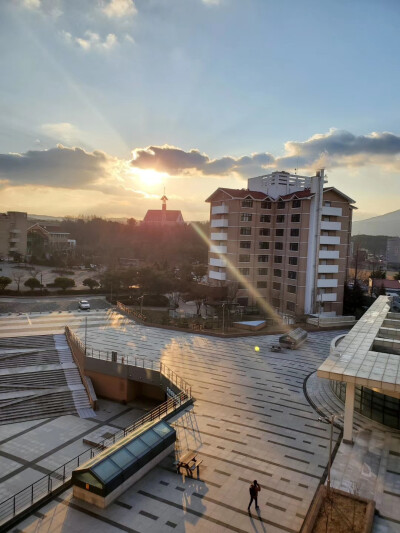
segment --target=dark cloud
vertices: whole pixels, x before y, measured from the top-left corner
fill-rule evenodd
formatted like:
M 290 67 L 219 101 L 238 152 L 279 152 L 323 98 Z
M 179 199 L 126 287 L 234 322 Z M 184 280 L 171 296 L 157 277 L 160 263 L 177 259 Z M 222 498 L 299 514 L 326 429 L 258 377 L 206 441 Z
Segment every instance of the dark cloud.
M 59 144 L 56 148 L 40 151 L 33 150 L 20 154 L 0 154 L 0 179 L 8 181 L 11 186 L 33 184 L 67 188 L 86 188 L 94 183 L 100 175 L 104 176 L 108 165 L 112 159 L 104 153 L 99 151 L 87 152 L 80 148 L 67 148 Z

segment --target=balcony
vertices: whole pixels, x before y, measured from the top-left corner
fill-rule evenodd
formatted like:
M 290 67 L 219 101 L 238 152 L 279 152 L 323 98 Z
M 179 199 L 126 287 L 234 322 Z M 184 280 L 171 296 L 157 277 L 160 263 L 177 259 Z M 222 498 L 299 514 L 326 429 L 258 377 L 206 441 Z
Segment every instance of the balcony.
M 226 262 L 224 259 L 214 258 L 210 258 L 209 263 L 210 266 L 221 267 L 226 267 L 227 263 Z
M 338 280 L 336 279 L 318 279 L 317 283 L 317 287 L 320 288 L 336 288 L 338 285 Z
M 228 205 L 223 205 L 219 206 L 213 206 L 211 212 L 212 215 L 225 214 L 227 214 L 229 211 Z
M 208 277 L 212 279 L 223 281 L 227 280 L 226 279 L 226 274 L 225 272 L 209 271 Z
M 215 220 L 211 220 L 211 227 L 214 228 L 228 227 L 228 219 L 213 219 Z
M 341 224 L 340 222 L 322 221 L 321 222 L 321 230 L 329 230 L 340 231 L 341 229 Z
M 332 236 L 326 236 L 322 235 L 321 237 L 320 235 L 320 244 L 323 245 L 339 245 L 340 243 L 340 237 Z
M 20 234 L 21 232 L 21 230 L 16 228 L 12 228 L 11 230 L 10 228 L 10 233 Z
M 219 241 L 223 240 L 227 240 L 228 236 L 227 233 L 211 233 L 211 240 Z
M 211 245 L 210 248 L 210 252 L 220 254 L 226 254 L 227 252 L 227 247 L 225 246 L 215 245 Z
M 322 209 L 322 215 L 329 216 L 342 216 L 342 208 L 337 208 L 333 207 L 323 206 Z
M 339 269 L 338 265 L 319 265 L 318 268 L 318 272 L 319 274 L 338 273 Z
M 13 245 L 15 243 L 19 243 L 20 241 L 20 239 L 16 237 L 10 237 L 9 241 L 10 245 Z
M 317 301 L 322 302 L 336 302 L 337 300 L 337 294 L 335 293 L 324 293 L 322 294 L 318 294 L 317 297 Z
M 320 250 L 319 253 L 319 259 L 339 259 L 339 251 L 337 250 L 327 251 L 329 250 Z

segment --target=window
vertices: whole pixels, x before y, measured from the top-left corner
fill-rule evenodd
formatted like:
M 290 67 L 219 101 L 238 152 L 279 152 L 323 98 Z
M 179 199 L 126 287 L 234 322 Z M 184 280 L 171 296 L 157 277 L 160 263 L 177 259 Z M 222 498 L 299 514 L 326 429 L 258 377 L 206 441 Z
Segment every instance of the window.
M 276 229 L 276 236 L 280 237 L 284 236 L 284 229 Z
M 251 222 L 252 220 L 252 214 L 248 213 L 241 213 L 240 221 L 241 220 L 243 222 Z
M 259 234 L 263 236 L 270 236 L 270 229 L 268 228 L 262 228 L 259 230 Z
M 247 198 L 243 200 L 242 201 L 242 207 L 246 208 L 250 208 L 253 207 L 253 200 L 251 198 Z
M 300 222 L 300 214 L 295 214 L 291 215 L 291 222 L 296 223 Z
M 268 269 L 266 268 L 258 268 L 258 275 L 267 275 L 268 273 Z
M 282 270 L 278 269 L 274 269 L 273 273 L 275 277 L 282 277 Z
M 295 303 L 293 302 L 288 301 L 286 304 L 286 309 L 293 312 L 295 311 Z
M 274 259 L 274 263 L 282 263 L 283 257 L 281 256 L 275 256 Z
M 288 285 L 287 288 L 287 292 L 290 293 L 296 293 L 296 286 L 294 285 Z
M 280 200 L 277 204 L 277 209 L 284 209 L 285 207 L 285 202 L 281 201 Z
M 240 248 L 247 248 L 247 249 L 251 248 L 251 241 L 240 241 Z
M 276 308 L 279 308 L 280 306 L 280 300 L 277 298 L 272 298 L 272 306 Z
M 277 215 L 276 220 L 277 223 L 284 223 L 285 221 L 285 215 Z
M 299 248 L 299 244 L 297 243 L 290 243 L 290 251 L 298 251 Z
M 261 215 L 260 218 L 260 222 L 265 223 L 267 223 L 271 221 L 271 216 L 269 215 Z
M 250 255 L 240 254 L 239 257 L 239 262 L 243 263 L 248 262 L 250 262 Z
M 297 265 L 298 263 L 298 258 L 296 257 L 290 256 L 288 261 L 290 265 Z
M 275 249 L 278 250 L 283 250 L 283 242 L 275 242 Z
M 264 201 L 262 202 L 261 203 L 261 208 L 264 209 L 271 209 L 272 205 L 270 201 Z
M 290 232 L 290 236 L 293 237 L 298 237 L 299 235 L 299 231 L 301 230 L 297 229 L 291 229 Z
M 248 268 L 239 268 L 239 272 L 244 276 L 248 276 L 250 272 L 250 269 Z
M 324 206 L 329 207 L 331 207 L 331 202 L 329 201 L 325 201 L 324 204 Z
M 268 262 L 268 256 L 266 255 L 259 255 L 258 258 L 258 262 Z
M 269 242 L 259 242 L 259 248 L 262 249 L 269 249 Z
M 267 282 L 265 281 L 257 281 L 257 288 L 267 288 Z
M 292 208 L 300 208 L 301 206 L 301 201 L 299 200 L 293 200 L 292 203 Z
M 288 271 L 288 278 L 291 279 L 297 279 L 297 272 L 295 271 Z
M 251 227 L 241 227 L 240 230 L 240 235 L 251 235 Z
M 281 283 L 277 282 L 273 282 L 273 289 L 276 290 L 280 290 L 281 288 Z

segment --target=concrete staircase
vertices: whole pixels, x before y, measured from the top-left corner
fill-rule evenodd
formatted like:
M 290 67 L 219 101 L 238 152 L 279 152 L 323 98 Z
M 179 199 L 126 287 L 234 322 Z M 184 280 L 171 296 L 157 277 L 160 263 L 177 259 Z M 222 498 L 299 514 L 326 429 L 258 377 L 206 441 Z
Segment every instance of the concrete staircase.
M 47 335 L 4 338 L 0 338 L 0 424 L 52 417 L 62 416 L 68 414 L 78 415 L 88 417 L 96 416 L 90 405 L 86 392 L 64 335 Z

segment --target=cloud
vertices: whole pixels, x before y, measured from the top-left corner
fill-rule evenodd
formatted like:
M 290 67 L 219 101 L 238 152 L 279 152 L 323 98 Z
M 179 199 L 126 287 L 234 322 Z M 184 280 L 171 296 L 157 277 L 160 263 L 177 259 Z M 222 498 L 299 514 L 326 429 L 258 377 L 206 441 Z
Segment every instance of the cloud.
M 222 0 L 202 0 L 203 3 L 210 6 L 216 6 L 221 4 L 222 2 Z
M 20 4 L 24 7 L 30 9 L 34 10 L 36 9 L 37 10 L 41 8 L 41 0 L 21 0 Z
M 217 159 L 213 159 L 196 149 L 186 151 L 178 147 L 166 145 L 134 149 L 131 163 L 133 167 L 142 168 L 149 168 L 175 175 L 191 175 L 195 171 L 204 175 L 226 176 L 237 174 L 242 177 L 248 177 L 267 173 L 277 169 L 300 169 L 310 172 L 323 167 L 362 167 L 368 164 L 378 164 L 390 170 L 400 171 L 400 136 L 387 132 L 356 136 L 348 131 L 332 129 L 326 134 L 317 134 L 302 142 L 292 141 L 285 142 L 285 154 L 278 158 L 267 152 L 255 153 L 236 158 L 228 155 Z
M 65 142 L 69 144 L 73 144 L 76 141 L 82 136 L 82 132 L 76 127 L 72 124 L 67 122 L 60 123 L 47 123 L 42 125 L 41 128 L 44 134 L 54 139 L 58 142 Z
M 69 32 L 62 30 L 61 34 L 64 40 L 69 44 L 73 44 L 77 45 L 82 49 L 86 51 L 92 50 L 103 51 L 108 51 L 116 47 L 118 43 L 118 37 L 113 33 L 108 33 L 104 40 L 102 40 L 99 34 L 90 30 L 88 30 L 85 32 L 83 37 L 75 37 Z
M 137 10 L 133 0 L 110 0 L 110 2 L 105 5 L 102 10 L 105 15 L 110 18 L 121 18 L 135 15 L 137 12 Z
M 89 188 L 98 182 L 100 175 L 106 180 L 111 179 L 115 159 L 100 151 L 88 152 L 80 148 L 67 148 L 62 145 L 46 150 L 33 150 L 20 154 L 0 154 L 0 179 L 5 181 L 9 186 L 17 186 L 31 184 L 68 188 Z

